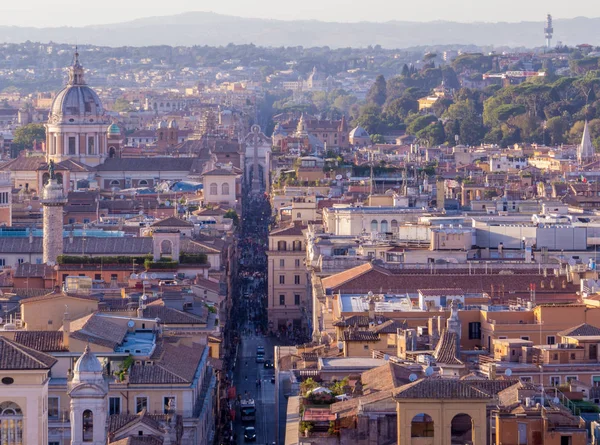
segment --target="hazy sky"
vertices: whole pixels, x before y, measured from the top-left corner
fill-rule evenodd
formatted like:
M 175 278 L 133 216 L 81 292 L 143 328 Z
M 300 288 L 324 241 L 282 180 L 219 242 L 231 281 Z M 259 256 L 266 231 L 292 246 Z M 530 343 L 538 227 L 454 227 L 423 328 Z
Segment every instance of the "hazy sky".
M 543 21 L 548 12 L 556 18 L 569 18 L 579 16 L 600 17 L 600 0 L 501 0 L 497 1 L 475 0 L 428 0 L 424 1 L 406 0 L 236 0 L 217 1 L 197 0 L 105 0 L 98 2 L 75 0 L 24 0 L 0 0 L 0 24 L 23 26 L 79 26 L 120 22 L 143 17 L 176 14 L 189 11 L 209 11 L 236 16 L 281 19 L 311 19 L 348 22 L 401 20 L 416 21 L 449 20 L 466 22 L 475 21 Z

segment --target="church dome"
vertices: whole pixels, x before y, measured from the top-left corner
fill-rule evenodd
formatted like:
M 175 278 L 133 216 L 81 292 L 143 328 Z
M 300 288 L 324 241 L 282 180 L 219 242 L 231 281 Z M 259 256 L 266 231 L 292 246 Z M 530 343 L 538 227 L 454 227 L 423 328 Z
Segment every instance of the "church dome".
M 167 127 L 168 125 L 166 121 L 162 120 L 158 123 L 158 129 L 168 128 Z
M 90 350 L 89 346 L 86 346 L 83 355 L 79 358 L 75 364 L 73 372 L 76 376 L 82 373 L 103 373 L 103 368 L 100 362 L 96 357 Z
M 108 135 L 114 135 L 116 136 L 121 134 L 121 130 L 120 130 L 119 126 L 114 123 L 108 127 L 107 132 Z
M 51 115 L 61 117 L 93 118 L 103 116 L 104 112 L 100 98 L 94 90 L 87 86 L 84 79 L 84 72 L 83 68 L 79 62 L 78 53 L 75 53 L 75 63 L 70 67 L 68 84 L 56 96 L 53 101 L 51 108 Z
M 349 136 L 352 138 L 369 138 L 369 135 L 363 127 L 357 126 L 351 131 Z
M 173 120 L 170 120 L 168 124 L 168 128 L 174 129 L 172 128 L 178 128 L 178 124 L 177 124 L 176 120 L 172 119 Z

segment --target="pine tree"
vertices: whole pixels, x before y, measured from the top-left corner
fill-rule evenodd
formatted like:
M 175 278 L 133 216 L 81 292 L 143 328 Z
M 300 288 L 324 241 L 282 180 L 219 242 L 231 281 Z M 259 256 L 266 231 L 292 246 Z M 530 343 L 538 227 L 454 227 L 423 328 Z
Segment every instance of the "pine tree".
M 386 81 L 383 75 L 378 75 L 374 83 L 370 89 L 367 95 L 367 102 L 375 104 L 381 107 L 385 103 L 387 96 L 387 90 Z

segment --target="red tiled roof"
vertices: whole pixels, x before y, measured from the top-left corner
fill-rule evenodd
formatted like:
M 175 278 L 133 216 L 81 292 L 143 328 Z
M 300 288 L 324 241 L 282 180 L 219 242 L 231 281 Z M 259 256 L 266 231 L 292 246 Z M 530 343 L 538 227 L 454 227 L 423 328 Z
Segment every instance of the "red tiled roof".
M 9 340 L 0 336 L 0 370 L 46 370 L 51 368 L 57 361 L 54 357 L 39 351 L 30 348 Z
M 463 362 L 457 358 L 457 346 L 458 338 L 456 333 L 444 330 L 437 344 L 434 352 L 434 356 L 439 364 L 453 365 L 463 365 Z
M 33 349 L 37 351 L 48 352 L 55 352 L 68 351 L 68 348 L 64 345 L 63 338 L 64 333 L 61 331 L 16 331 L 14 341 L 22 345 Z
M 322 279 L 323 288 L 329 293 L 341 293 L 363 292 L 380 289 L 384 292 L 416 292 L 420 289 L 429 289 L 435 283 L 436 288 L 461 289 L 466 292 L 484 292 L 493 293 L 495 297 L 501 292 L 505 294 L 512 292 L 529 292 L 531 283 L 536 283 L 538 289 L 551 289 L 554 294 L 574 293 L 578 288 L 571 283 L 567 283 L 566 279 L 549 274 L 545 277 L 537 269 L 515 270 L 509 275 L 494 273 L 469 273 L 462 269 L 449 269 L 439 270 L 432 274 L 429 269 L 389 269 L 367 263 Z M 554 289 L 550 284 L 554 282 Z
M 357 279 L 368 272 L 372 271 L 373 267 L 371 263 L 365 263 L 365 264 L 358 266 L 322 279 L 322 284 L 324 289 L 336 289 L 349 282 Z
M 360 342 L 379 341 L 379 334 L 369 331 L 349 331 L 347 330 L 343 332 L 342 341 L 356 341 Z
M 129 381 L 133 384 L 190 384 L 193 380 L 206 346 L 194 345 L 190 347 L 182 345 L 177 345 L 169 342 L 163 341 L 160 357 L 153 365 L 133 365 L 131 369 Z
M 586 323 L 581 324 L 576 326 L 572 328 L 567 329 L 557 333 L 558 335 L 564 337 L 581 337 L 600 336 L 600 328 Z
M 375 392 L 394 389 L 410 382 L 409 376 L 414 373 L 414 372 L 396 363 L 390 362 L 362 373 L 361 380 L 364 386 L 363 393 L 366 395 Z M 417 377 L 422 373 L 416 373 Z
M 463 400 L 476 399 L 482 400 L 493 398 L 487 393 L 474 387 L 469 382 L 457 380 L 433 378 L 424 378 L 400 387 L 393 396 L 397 399 L 465 399 Z
M 79 340 L 88 342 L 113 349 L 122 343 L 127 331 L 127 326 L 118 324 L 111 322 L 109 317 L 104 317 L 95 313 L 70 322 L 70 337 Z

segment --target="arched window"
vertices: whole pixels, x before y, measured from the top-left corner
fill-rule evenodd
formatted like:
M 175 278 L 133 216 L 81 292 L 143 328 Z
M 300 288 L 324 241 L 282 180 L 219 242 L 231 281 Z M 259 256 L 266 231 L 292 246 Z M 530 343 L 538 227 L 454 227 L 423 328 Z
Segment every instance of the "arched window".
M 56 179 L 58 184 L 63 184 L 63 174 L 61 173 L 57 173 L 56 175 Z
M 415 416 L 412 420 L 411 425 L 411 437 L 434 437 L 434 424 L 433 419 L 429 415 L 424 413 L 420 413 Z
M 293 241 L 293 251 L 301 251 L 302 249 L 302 241 L 298 240 L 294 240 L 296 241 Z
M 48 182 L 50 177 L 49 173 L 44 173 L 42 177 L 42 181 L 43 185 L 46 185 Z
M 378 221 L 376 220 L 372 220 L 371 223 L 371 231 L 378 231 Z
M 217 195 L 218 193 L 218 187 L 216 183 L 211 183 L 210 186 L 210 195 Z
M 286 251 L 287 249 L 287 245 L 286 241 L 278 241 L 277 246 L 277 250 L 280 251 Z
M 388 232 L 388 224 L 387 220 L 382 220 L 381 223 L 381 232 Z
M 221 189 L 222 189 L 221 192 L 222 195 L 229 195 L 230 191 L 229 190 L 229 184 L 227 183 L 223 183 Z
M 392 220 L 391 221 L 391 226 L 392 230 L 396 228 L 397 230 L 398 226 L 398 221 L 394 219 Z
M 116 151 L 114 147 L 112 145 L 109 149 L 109 156 L 110 158 L 114 158 L 116 155 Z
M 120 186 L 120 181 L 118 180 L 112 180 L 110 183 L 111 186 Z
M 161 242 L 160 247 L 160 251 L 161 257 L 164 255 L 172 255 L 173 245 L 171 241 L 167 239 L 166 239 Z
M 90 410 L 85 410 L 82 415 L 82 436 L 83 442 L 93 442 L 93 412 Z
M 146 186 L 148 185 L 148 181 L 143 179 L 138 182 L 139 187 L 140 186 Z
M 451 439 L 452 443 L 473 444 L 473 437 L 472 418 L 467 414 L 462 413 L 455 415 L 451 422 Z
M 20 406 L 13 402 L 7 401 L 0 404 L 0 431 L 1 437 L 0 442 L 3 444 L 23 444 L 23 414 Z
M 162 141 L 163 139 L 163 132 L 161 132 L 163 131 L 159 132 L 159 140 Z

